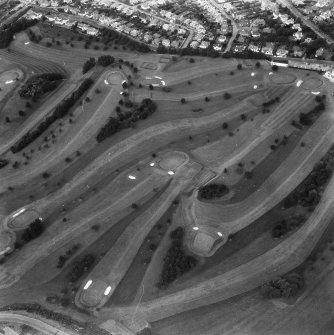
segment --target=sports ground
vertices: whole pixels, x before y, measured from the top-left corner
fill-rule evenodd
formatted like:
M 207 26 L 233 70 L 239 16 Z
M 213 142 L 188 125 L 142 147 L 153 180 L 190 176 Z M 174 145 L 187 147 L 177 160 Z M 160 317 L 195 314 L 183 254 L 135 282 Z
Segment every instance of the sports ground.
M 304 181 L 329 151 L 334 143 L 334 119 L 333 84 L 316 72 L 285 68 L 273 70 L 267 61 L 195 57 L 146 54 L 125 50 L 84 49 L 78 41 L 73 48 L 64 43 L 59 47 L 46 47 L 43 39 L 39 44 L 28 41 L 27 33 L 19 33 L 9 50 L 1 49 L 0 86 L 0 159 L 9 163 L 0 169 L 0 254 L 6 254 L 0 266 L 0 294 L 1 306 L 19 302 L 37 302 L 46 307 L 84 319 L 87 312 L 98 325 L 108 324 L 116 334 L 135 334 L 149 325 L 155 334 L 284 334 L 303 334 L 302 321 L 322 323 L 323 335 L 333 322 L 329 313 L 316 313 L 314 304 L 325 304 L 324 290 L 328 291 L 329 301 L 333 301 L 332 266 L 334 245 L 332 236 L 334 180 L 330 177 L 318 190 L 314 186 L 309 199 L 318 191 L 319 201 L 310 208 L 298 204 L 291 208 L 285 207 L 284 202 Z M 265 300 L 260 293 L 260 287 L 273 279 L 303 267 L 306 289 L 295 299 Z M 58 105 L 76 91 L 85 78 L 93 78 L 93 83 L 71 107 L 69 113 L 55 120 L 43 133 L 17 152 L 10 149 L 26 134 L 36 129 L 55 109 Z M 63 73 L 64 80 L 56 89 L 28 107 L 25 100 L 18 95 L 18 90 L 33 74 Z M 165 260 L 172 243 L 191 259 L 196 259 L 196 265 L 166 285 L 159 285 Z M 143 101 L 155 102 L 156 111 L 122 127 L 101 141 L 97 141 L 98 132 L 112 119 L 123 120 L 140 109 Z M 297 213 L 306 218 L 301 225 L 276 238 L 272 233 L 278 220 L 287 220 Z M 97 65 L 82 75 L 82 65 L 89 58 L 110 55 L 116 60 L 107 67 Z M 206 199 L 200 197 L 203 186 L 225 184 L 229 190 L 221 197 Z M 41 222 L 43 233 L 30 239 L 29 228 L 36 219 Z M 303 115 L 312 112 L 320 104 L 324 105 L 321 113 L 312 114 L 312 122 L 303 121 Z M 170 242 L 176 228 L 183 230 L 182 242 Z M 310 261 L 309 255 L 321 253 L 322 262 Z M 24 117 L 17 117 L 17 111 L 23 107 Z M 286 318 L 282 326 L 277 319 Z M 15 117 L 10 113 L 15 105 Z

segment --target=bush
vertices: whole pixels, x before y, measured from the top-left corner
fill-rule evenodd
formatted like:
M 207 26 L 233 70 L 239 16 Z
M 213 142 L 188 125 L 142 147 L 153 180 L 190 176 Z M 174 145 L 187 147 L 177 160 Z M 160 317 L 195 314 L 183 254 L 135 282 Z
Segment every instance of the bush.
M 36 219 L 36 220 L 29 224 L 28 228 L 25 229 L 22 235 L 23 240 L 26 242 L 28 242 L 38 237 L 43 233 L 44 229 L 42 222 L 40 219 Z
M 39 97 L 43 95 L 47 92 L 54 90 L 59 84 L 63 78 L 62 74 L 56 73 L 46 73 L 42 74 L 36 75 L 28 79 L 28 80 L 22 87 L 19 91 L 19 95 L 24 98 L 34 98 Z
M 163 261 L 163 265 L 162 270 L 159 281 L 157 286 L 160 288 L 166 288 L 169 284 L 173 282 L 179 277 L 183 275 L 188 272 L 196 266 L 198 262 L 196 258 L 185 253 L 182 247 L 182 243 L 184 235 L 183 228 L 179 227 L 177 229 L 171 232 L 170 236 L 172 240 L 171 245 Z
M 208 185 L 207 185 L 200 187 L 198 193 L 200 198 L 206 199 L 210 199 L 217 198 L 221 197 L 229 192 L 229 188 L 226 185 L 222 184 L 210 184 Z
M 96 62 L 95 58 L 91 57 L 92 58 L 88 58 L 90 59 L 86 61 L 83 65 L 82 73 L 84 74 L 86 73 L 95 66 Z
M 114 57 L 113 57 L 109 55 L 102 55 L 104 56 L 100 56 L 97 61 L 97 64 L 102 66 L 106 67 L 114 63 L 115 60 Z

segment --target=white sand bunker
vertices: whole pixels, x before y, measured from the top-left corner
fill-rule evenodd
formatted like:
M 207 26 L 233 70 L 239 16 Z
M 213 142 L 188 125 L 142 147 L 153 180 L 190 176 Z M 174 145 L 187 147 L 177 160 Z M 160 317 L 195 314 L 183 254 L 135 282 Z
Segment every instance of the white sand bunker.
M 175 151 L 171 151 L 173 152 L 168 152 L 164 154 L 160 161 L 158 163 L 161 169 L 168 171 L 174 170 L 182 165 L 188 161 L 188 157 L 186 153 Z
M 82 291 L 81 298 L 81 302 L 85 305 L 89 307 L 93 307 L 99 305 L 105 295 L 104 293 L 108 287 L 108 284 L 101 280 L 93 280 L 91 285 L 90 285 L 88 289 Z

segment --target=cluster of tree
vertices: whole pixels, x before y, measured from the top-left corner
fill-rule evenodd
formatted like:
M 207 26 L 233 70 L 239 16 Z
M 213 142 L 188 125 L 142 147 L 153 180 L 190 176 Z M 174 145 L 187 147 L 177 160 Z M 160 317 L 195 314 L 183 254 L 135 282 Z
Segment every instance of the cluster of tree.
M 45 73 L 43 74 L 35 75 L 28 80 L 22 87 L 19 91 L 19 95 L 22 97 L 27 98 L 39 97 L 46 93 L 55 89 L 59 85 L 60 81 L 64 78 L 62 74 L 56 73 Z
M 306 50 L 305 51 L 307 57 L 309 57 L 315 54 L 318 49 L 322 47 L 325 48 L 327 47 L 327 41 L 321 38 L 318 38 L 308 44 L 304 43 L 303 46 L 304 46 Z
M 275 103 L 280 101 L 280 99 L 281 98 L 277 97 L 275 98 L 274 98 L 268 101 L 263 103 L 263 107 L 268 107 L 274 104 Z
M 115 30 L 113 30 L 106 28 L 102 28 L 100 31 L 102 41 L 106 44 L 110 42 L 111 41 L 117 42 L 119 44 L 126 45 L 131 49 L 144 53 L 150 52 L 150 48 L 145 44 L 135 40 Z
M 0 29 L 0 48 L 4 48 L 8 47 L 11 42 L 12 41 L 15 34 L 28 28 L 36 24 L 38 21 L 37 19 L 31 20 L 24 18 L 22 18 L 17 21 L 7 26 L 5 25 L 1 31 Z
M 118 113 L 117 117 L 110 117 L 107 123 L 101 128 L 96 137 L 97 142 L 101 142 L 111 136 L 122 129 L 128 128 L 134 125 L 137 121 L 145 119 L 156 111 L 157 105 L 151 99 L 147 98 L 143 100 L 139 106 L 133 106 L 133 111 L 130 112 Z
M 268 299 L 272 299 L 284 297 L 286 298 L 294 296 L 304 287 L 304 279 L 302 275 L 295 272 L 293 272 L 273 280 L 267 283 L 262 286 L 261 291 L 263 296 Z
M 210 199 L 217 198 L 221 197 L 229 192 L 229 188 L 226 185 L 222 184 L 210 184 L 200 187 L 198 193 L 200 198 L 205 199 Z
M 58 259 L 57 268 L 62 268 L 70 257 L 71 257 L 79 250 L 80 246 L 79 244 L 75 244 L 68 250 L 67 251 L 65 255 L 60 255 Z
M 159 283 L 156 285 L 160 288 L 165 288 L 179 277 L 188 272 L 196 266 L 198 262 L 198 260 L 192 256 L 186 254 L 183 249 L 182 244 L 184 236 L 184 231 L 182 227 L 178 227 L 178 228 L 171 232 L 170 237 L 172 241 L 171 245 L 163 261 L 162 274 L 161 272 Z
M 300 125 L 301 124 L 305 126 L 308 126 L 314 123 L 314 122 L 321 112 L 325 110 L 325 102 L 326 96 L 324 95 L 322 96 L 318 96 L 315 98 L 317 103 L 318 103 L 310 112 L 306 113 L 300 113 L 299 118 Z
M 292 215 L 294 216 L 282 220 L 275 225 L 272 231 L 272 237 L 277 238 L 283 237 L 284 235 L 298 227 L 305 222 L 306 218 L 302 215 Z
M 69 280 L 73 283 L 75 282 L 91 269 L 95 261 L 95 256 L 91 254 L 87 254 L 75 262 L 72 267 L 68 275 Z
M 103 55 L 99 57 L 97 61 L 97 64 L 102 66 L 105 67 L 106 67 L 114 63 L 115 62 L 115 58 L 113 56 L 107 55 Z
M 11 152 L 15 153 L 19 152 L 31 143 L 37 138 L 45 131 L 58 119 L 62 118 L 68 113 L 70 109 L 76 102 L 84 93 L 88 88 L 92 86 L 93 82 L 92 78 L 86 78 L 81 84 L 78 89 L 71 94 L 68 98 L 64 100 L 57 106 L 52 114 L 44 119 L 38 126 L 37 128 L 27 133 L 15 144 L 11 148 Z
M 313 208 L 319 203 L 322 189 L 332 176 L 334 165 L 334 147 L 332 147 L 326 155 L 315 166 L 311 172 L 304 180 L 284 201 L 284 207 L 289 208 L 299 204 L 305 207 Z
M 0 308 L 0 311 L 25 311 L 31 314 L 39 315 L 44 318 L 58 322 L 64 327 L 72 330 L 82 335 L 111 335 L 108 331 L 100 328 L 91 322 L 87 322 L 83 323 L 76 320 L 72 318 L 67 314 L 62 314 L 58 312 L 52 311 L 36 303 L 16 303 L 14 304 L 8 305 Z
M 9 161 L 6 159 L 0 158 L 0 169 L 3 168 L 9 164 Z
M 83 65 L 82 73 L 84 74 L 86 73 L 96 65 L 96 61 L 95 58 L 91 57 L 92 58 L 88 58 L 90 59 L 86 61 Z
M 28 242 L 38 237 L 43 233 L 44 229 L 44 227 L 42 223 L 42 220 L 38 219 L 37 219 L 33 221 L 33 222 L 29 224 L 28 228 L 25 229 L 22 235 L 23 240 L 26 242 Z

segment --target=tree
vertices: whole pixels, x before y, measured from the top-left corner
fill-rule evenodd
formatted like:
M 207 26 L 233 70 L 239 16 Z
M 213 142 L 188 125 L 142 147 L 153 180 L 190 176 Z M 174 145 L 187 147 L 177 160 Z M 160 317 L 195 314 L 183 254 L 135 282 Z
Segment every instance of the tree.
M 272 70 L 276 72 L 277 70 L 278 72 L 278 66 L 277 65 L 273 65 L 272 68 Z
M 87 73 L 87 72 L 95 66 L 96 62 L 95 58 L 92 57 L 84 63 L 82 71 L 83 74 Z
M 257 69 L 258 68 L 261 67 L 261 64 L 258 60 L 255 65 Z
M 185 98 L 181 98 L 181 103 L 184 104 L 186 103 L 186 99 Z
M 226 122 L 225 121 L 222 125 L 223 130 L 224 129 L 227 129 L 228 127 L 228 123 Z
M 224 92 L 224 99 L 227 100 L 231 98 L 231 93 L 230 95 L 227 91 L 225 94 Z
M 150 84 L 149 87 L 150 90 L 153 90 L 154 88 L 152 84 Z
M 210 99 L 207 97 L 205 97 L 205 102 L 208 102 Z
M 238 70 L 241 70 L 242 68 L 242 64 L 238 64 L 237 67 Z

